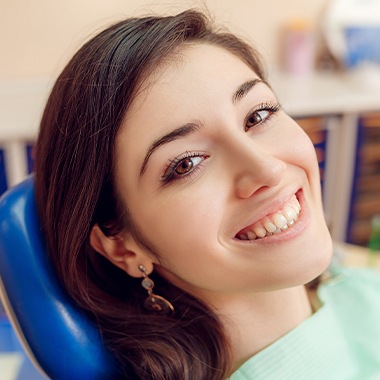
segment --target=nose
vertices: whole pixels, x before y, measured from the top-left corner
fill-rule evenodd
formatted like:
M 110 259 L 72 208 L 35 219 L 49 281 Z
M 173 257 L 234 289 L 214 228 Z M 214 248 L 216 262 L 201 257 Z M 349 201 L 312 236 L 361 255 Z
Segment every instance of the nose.
M 285 162 L 275 156 L 273 152 L 259 146 L 251 141 L 244 146 L 240 145 L 239 149 L 236 153 L 234 162 L 235 166 L 235 188 L 236 196 L 240 198 L 248 198 L 261 189 L 275 187 L 280 183 L 287 166 Z

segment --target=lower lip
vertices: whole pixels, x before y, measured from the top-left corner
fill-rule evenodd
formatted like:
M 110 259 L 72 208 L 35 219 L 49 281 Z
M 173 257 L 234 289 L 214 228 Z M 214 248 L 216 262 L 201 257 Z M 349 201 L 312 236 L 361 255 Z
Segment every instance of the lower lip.
M 309 222 L 309 211 L 306 204 L 302 191 L 297 191 L 296 195 L 301 207 L 301 211 L 298 218 L 292 226 L 287 229 L 280 232 L 280 233 L 267 236 L 263 238 L 259 238 L 254 240 L 241 240 L 235 237 L 234 240 L 242 243 L 243 244 L 256 244 L 264 245 L 279 244 L 294 239 L 303 233 L 307 226 Z

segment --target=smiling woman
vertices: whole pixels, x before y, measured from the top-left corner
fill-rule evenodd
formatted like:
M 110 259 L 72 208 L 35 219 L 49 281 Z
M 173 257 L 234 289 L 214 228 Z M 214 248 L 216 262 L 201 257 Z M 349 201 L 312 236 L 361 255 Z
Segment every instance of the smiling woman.
M 97 323 L 107 345 L 120 361 L 120 377 L 132 368 L 136 379 L 270 379 L 287 372 L 289 378 L 312 378 L 307 369 L 320 368 L 315 378 L 340 378 L 348 368 L 344 363 L 319 357 L 313 358 L 313 345 L 308 345 L 307 332 L 311 337 L 324 324 L 329 328 L 332 312 L 325 306 L 315 314 L 305 284 L 319 276 L 329 264 L 332 248 L 322 209 L 318 164 L 312 144 L 304 132 L 283 110 L 266 80 L 257 54 L 247 43 L 225 31 L 214 29 L 204 15 L 195 11 L 187 11 L 175 16 L 128 19 L 110 27 L 85 44 L 68 64 L 54 86 L 43 116 L 37 147 L 36 170 L 36 195 L 50 253 L 60 278 L 70 295 Z M 291 337 L 301 345 L 290 354 L 282 351 Z M 296 352 L 311 356 L 297 367 L 293 365 L 300 358 Z M 283 364 L 269 366 L 268 360 Z M 273 352 L 264 360 L 259 360 L 269 352 Z M 260 374 L 265 365 L 265 377 Z

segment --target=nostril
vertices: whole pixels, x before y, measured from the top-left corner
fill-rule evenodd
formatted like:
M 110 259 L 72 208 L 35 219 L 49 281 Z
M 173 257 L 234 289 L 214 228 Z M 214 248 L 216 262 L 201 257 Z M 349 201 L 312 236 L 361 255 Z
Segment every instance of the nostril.
M 240 177 L 237 182 L 236 187 L 237 196 L 240 198 L 248 198 L 254 194 L 260 187 L 261 186 L 258 187 L 256 182 L 252 176 L 248 175 L 243 175 L 245 176 Z
M 260 193 L 265 191 L 271 187 L 267 185 L 261 185 L 258 181 L 253 178 L 249 176 L 245 176 L 238 181 L 236 188 L 237 196 L 240 198 L 245 199 L 251 197 L 251 196 L 260 194 Z
M 249 165 L 240 166 L 240 172 L 236 182 L 236 193 L 239 198 L 246 198 L 265 190 L 276 186 L 280 183 L 287 168 L 287 164 L 283 160 L 276 158 L 273 154 L 256 152 L 255 161 L 250 163 Z

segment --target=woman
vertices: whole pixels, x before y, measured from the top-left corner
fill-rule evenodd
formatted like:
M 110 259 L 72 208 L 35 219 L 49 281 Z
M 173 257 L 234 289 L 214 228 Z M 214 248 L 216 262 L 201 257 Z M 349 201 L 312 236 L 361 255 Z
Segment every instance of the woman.
M 260 378 L 260 371 L 251 362 L 275 347 L 292 332 L 301 329 L 316 317 L 305 284 L 319 276 L 329 264 L 332 248 L 322 209 L 318 168 L 313 146 L 303 131 L 282 109 L 267 82 L 257 54 L 247 43 L 224 31 L 213 29 L 204 15 L 194 11 L 187 11 L 176 16 L 130 19 L 112 26 L 85 44 L 68 64 L 54 86 L 43 116 L 37 147 L 36 170 L 36 197 L 50 252 L 62 282 L 73 299 L 97 322 L 107 344 L 119 360 L 122 375 L 132 370 L 136 379 L 238 379 L 248 371 L 253 378 Z M 285 373 L 288 369 L 281 356 L 272 357 L 274 363 L 282 363 Z

